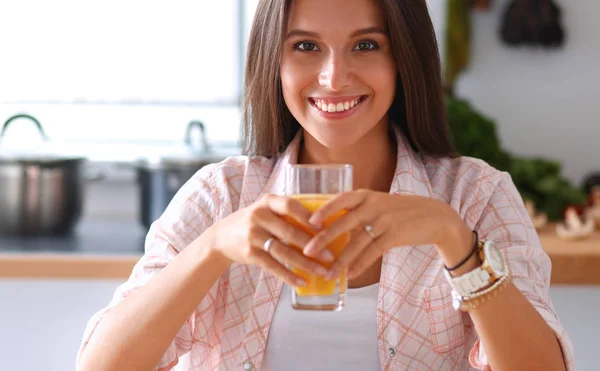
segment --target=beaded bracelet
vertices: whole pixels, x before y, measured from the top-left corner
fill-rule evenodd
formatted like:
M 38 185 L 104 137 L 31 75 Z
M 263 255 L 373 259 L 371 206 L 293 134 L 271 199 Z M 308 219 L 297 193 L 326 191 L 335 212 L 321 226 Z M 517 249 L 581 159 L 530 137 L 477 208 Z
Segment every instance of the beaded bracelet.
M 506 272 L 508 273 L 502 277 L 489 287 L 483 290 L 474 293 L 469 295 L 463 296 L 461 301 L 460 310 L 465 311 L 469 311 L 474 309 L 493 298 L 494 298 L 506 287 L 511 280 L 510 272 Z

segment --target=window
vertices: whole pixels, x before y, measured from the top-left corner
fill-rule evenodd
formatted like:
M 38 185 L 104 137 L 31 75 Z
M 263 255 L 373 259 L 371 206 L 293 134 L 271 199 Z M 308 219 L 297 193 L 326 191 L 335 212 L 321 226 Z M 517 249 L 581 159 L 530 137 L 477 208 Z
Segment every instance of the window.
M 174 0 L 170 1 L 116 0 L 93 1 L 67 0 L 18 0 L 3 4 L 0 20 L 0 48 L 4 51 L 0 66 L 0 122 L 17 113 L 28 113 L 38 118 L 51 138 L 74 141 L 105 142 L 109 141 L 152 142 L 182 140 L 186 124 L 192 120 L 204 120 L 210 139 L 236 141 L 239 133 L 243 56 L 246 31 L 244 27 L 244 0 Z M 26 124 L 9 128 L 5 140 L 25 139 Z

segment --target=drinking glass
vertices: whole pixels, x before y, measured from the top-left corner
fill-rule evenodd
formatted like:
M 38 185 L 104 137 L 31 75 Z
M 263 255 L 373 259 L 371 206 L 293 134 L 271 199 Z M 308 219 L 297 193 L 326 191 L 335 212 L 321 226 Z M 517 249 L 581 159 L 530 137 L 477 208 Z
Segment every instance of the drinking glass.
M 343 164 L 339 165 L 290 165 L 286 170 L 286 195 L 297 200 L 312 213 L 337 194 L 352 190 L 353 178 L 353 169 L 351 165 Z M 332 280 L 328 280 L 322 277 L 310 274 L 296 267 L 291 267 L 294 273 L 306 280 L 307 285 L 303 287 L 292 287 L 292 308 L 303 310 L 315 310 L 338 311 L 342 309 L 345 304 L 347 287 L 347 271 L 344 271 L 340 277 Z M 349 233 L 344 233 L 331 242 L 327 247 L 334 257 L 339 257 L 349 240 Z M 346 213 L 346 210 L 340 210 L 323 223 L 324 228 Z M 314 237 L 314 232 L 304 227 L 288 216 L 287 221 Z M 328 268 L 332 263 L 318 262 Z

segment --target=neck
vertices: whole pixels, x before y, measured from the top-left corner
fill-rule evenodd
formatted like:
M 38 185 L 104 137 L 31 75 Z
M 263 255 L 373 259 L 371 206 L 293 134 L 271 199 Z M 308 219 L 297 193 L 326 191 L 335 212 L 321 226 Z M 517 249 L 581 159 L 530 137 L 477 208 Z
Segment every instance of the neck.
M 297 163 L 306 164 L 351 164 L 354 169 L 354 189 L 369 189 L 384 192 L 389 192 L 396 167 L 397 157 L 397 147 L 394 135 L 389 133 L 387 125 L 382 125 L 375 128 L 356 143 L 349 147 L 332 149 L 322 145 L 305 131 Z

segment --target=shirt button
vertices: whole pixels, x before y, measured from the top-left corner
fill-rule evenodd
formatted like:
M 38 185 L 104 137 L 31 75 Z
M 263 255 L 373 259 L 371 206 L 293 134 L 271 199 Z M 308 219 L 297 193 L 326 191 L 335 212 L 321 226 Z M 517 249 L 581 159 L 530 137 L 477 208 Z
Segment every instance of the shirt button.
M 248 361 L 246 361 L 243 366 L 244 370 L 247 371 L 251 371 L 253 369 L 253 365 L 252 362 Z
M 397 349 L 395 347 L 391 346 L 388 349 L 388 353 L 390 357 L 395 357 L 397 354 Z

